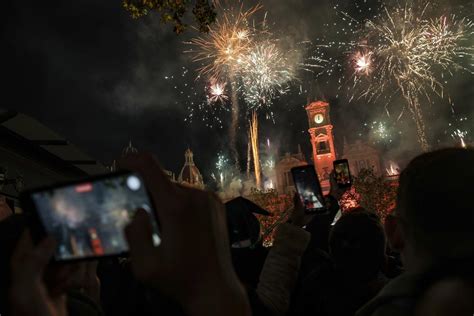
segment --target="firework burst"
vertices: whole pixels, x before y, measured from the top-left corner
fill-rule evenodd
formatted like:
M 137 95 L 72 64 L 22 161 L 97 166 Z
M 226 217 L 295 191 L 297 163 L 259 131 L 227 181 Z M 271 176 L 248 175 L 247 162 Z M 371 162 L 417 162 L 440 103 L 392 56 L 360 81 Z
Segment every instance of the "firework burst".
M 207 88 L 207 103 L 210 104 L 218 104 L 216 103 L 222 104 L 226 102 L 229 98 L 228 96 L 225 92 L 226 82 L 222 83 L 215 81 L 211 81 L 209 86 Z
M 221 18 L 218 18 L 215 24 L 210 28 L 209 33 L 193 39 L 188 43 L 194 48 L 186 52 L 193 54 L 193 61 L 201 64 L 198 77 L 209 77 L 213 80 L 218 80 L 222 78 L 226 78 L 230 84 L 231 90 L 231 109 L 232 117 L 229 129 L 229 143 L 237 169 L 239 165 L 239 159 L 236 142 L 236 133 L 238 126 L 240 110 L 239 102 L 237 93 L 238 87 L 238 79 L 236 75 L 243 56 L 247 54 L 251 47 L 253 38 L 254 28 L 249 22 L 251 17 L 263 7 L 259 4 L 254 6 L 247 10 L 244 10 L 242 2 L 239 8 L 221 8 Z
M 388 139 L 390 136 L 388 129 L 385 123 L 383 122 L 373 122 L 372 126 L 372 130 L 374 134 L 375 135 L 380 139 Z
M 451 135 L 452 138 L 458 140 L 459 140 L 461 147 L 466 148 L 467 146 L 465 140 L 466 135 L 467 137 L 468 132 L 466 131 L 461 131 L 460 129 L 456 129 Z
M 365 52 L 357 51 L 352 58 L 352 60 L 354 67 L 355 73 L 358 75 L 364 75 L 369 76 L 372 71 L 372 57 L 373 53 L 371 52 Z
M 184 52 L 194 55 L 192 60 L 202 65 L 198 70 L 200 76 L 206 76 L 214 78 L 222 78 L 234 73 L 240 62 L 242 56 L 246 54 L 251 47 L 254 29 L 249 22 L 251 17 L 262 8 L 261 5 L 254 6 L 247 10 L 243 10 L 243 4 L 237 9 L 233 8 L 223 9 L 220 16 L 214 25 L 212 25 L 208 33 L 200 37 L 195 38 L 188 42 L 193 48 Z
M 368 135 L 370 140 L 375 144 L 383 144 L 387 145 L 392 143 L 396 138 L 397 136 L 401 134 L 401 131 L 397 131 L 393 125 L 388 123 L 384 121 L 373 121 L 371 122 L 367 122 L 363 124 L 362 132 L 358 135 L 360 136 L 364 135 Z
M 430 103 L 432 93 L 444 98 L 444 82 L 446 78 L 445 74 L 451 74 L 454 70 L 463 69 L 471 71 L 462 66 L 459 60 L 473 57 L 473 47 L 469 45 L 469 38 L 473 33 L 472 23 L 466 19 L 459 19 L 455 16 L 443 16 L 432 18 L 433 14 L 428 12 L 430 8 L 429 4 L 425 2 L 420 6 L 408 6 L 391 8 L 385 7 L 382 15 L 378 19 L 367 21 L 364 25 L 359 42 L 358 48 L 370 52 L 366 53 L 355 52 L 353 59 L 355 84 L 363 87 L 360 96 L 366 97 L 370 100 L 376 100 L 395 86 L 406 101 L 408 109 L 412 115 L 416 125 L 420 144 L 423 150 L 429 150 L 422 107 L 422 97 Z
M 217 182 L 221 189 L 223 189 L 227 180 L 232 177 L 232 175 L 229 171 L 230 167 L 229 165 L 229 161 L 227 158 L 224 154 L 219 153 L 217 157 L 217 161 L 215 165 L 216 166 L 217 172 L 212 174 L 213 179 Z
M 225 169 L 229 166 L 229 161 L 226 157 L 226 156 L 222 154 L 218 154 L 216 165 L 217 170 L 221 172 L 226 170 Z
M 252 108 L 257 108 L 263 105 L 270 106 L 273 99 L 280 95 L 284 94 L 288 91 L 290 82 L 295 79 L 296 75 L 295 67 L 289 62 L 281 50 L 275 44 L 265 40 L 263 43 L 256 44 L 253 48 L 247 55 L 243 56 L 241 66 L 239 70 L 242 80 L 242 85 L 243 95 L 246 102 Z

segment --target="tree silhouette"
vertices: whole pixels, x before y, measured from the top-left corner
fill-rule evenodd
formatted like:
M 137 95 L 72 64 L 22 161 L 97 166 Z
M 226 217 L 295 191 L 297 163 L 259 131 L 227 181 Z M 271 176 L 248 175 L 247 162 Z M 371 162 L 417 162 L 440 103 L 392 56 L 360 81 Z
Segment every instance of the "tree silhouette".
M 210 25 L 216 21 L 216 14 L 215 7 L 212 0 L 123 0 L 123 7 L 130 13 L 133 18 L 139 18 L 146 15 L 151 11 L 155 11 L 160 14 L 162 23 L 166 24 L 170 23 L 174 24 L 174 33 L 180 34 L 189 26 L 183 22 L 186 13 L 191 9 L 193 14 L 197 29 L 201 32 L 208 32 Z
M 370 169 L 361 169 L 357 177 L 354 177 L 353 186 L 342 198 L 340 202 L 343 211 L 348 211 L 356 206 L 360 206 L 371 212 L 375 212 L 383 220 L 395 208 L 397 187 L 395 183 L 387 180 L 386 176 L 377 176 L 371 167 Z

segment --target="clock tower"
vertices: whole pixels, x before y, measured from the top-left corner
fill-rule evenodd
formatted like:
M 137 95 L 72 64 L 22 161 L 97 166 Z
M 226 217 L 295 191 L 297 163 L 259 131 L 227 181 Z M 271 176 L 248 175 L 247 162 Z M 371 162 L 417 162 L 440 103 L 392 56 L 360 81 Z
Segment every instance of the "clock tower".
M 330 173 L 333 169 L 333 161 L 336 160 L 336 154 L 334 146 L 333 134 L 332 132 L 333 126 L 331 123 L 329 113 L 329 103 L 322 101 L 311 102 L 306 108 L 309 122 L 309 130 L 313 152 L 313 159 L 317 174 L 318 174 L 324 194 L 328 192 L 330 188 L 329 177 Z

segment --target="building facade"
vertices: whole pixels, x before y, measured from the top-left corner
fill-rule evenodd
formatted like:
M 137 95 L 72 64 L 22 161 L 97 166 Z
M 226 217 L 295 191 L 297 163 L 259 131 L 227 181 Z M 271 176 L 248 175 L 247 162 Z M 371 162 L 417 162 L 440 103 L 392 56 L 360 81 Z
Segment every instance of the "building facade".
M 32 117 L 13 111 L 0 111 L 0 203 L 5 208 L 5 203 L 12 210 L 21 211 L 18 202 L 18 196 L 22 190 L 32 188 L 49 185 L 59 182 L 74 180 L 97 174 L 105 173 L 107 169 L 101 164 L 68 141 Z
M 276 173 L 276 188 L 277 192 L 284 194 L 291 194 L 295 192 L 295 188 L 291 171 L 292 168 L 302 166 L 308 165 L 308 164 L 302 152 L 300 146 L 298 152 L 299 153 L 295 154 L 286 153 L 277 163 L 275 167 Z
M 382 169 L 382 165 L 381 161 L 380 154 L 378 150 L 368 144 L 363 142 L 359 140 L 352 144 L 348 144 L 346 140 L 344 140 L 343 151 L 343 158 L 348 160 L 350 168 L 351 174 L 356 177 L 361 169 L 365 169 L 372 168 L 375 174 L 379 176 L 385 175 L 385 170 Z
M 348 159 L 352 176 L 357 176 L 360 170 L 367 168 L 372 168 L 377 176 L 384 176 L 386 172 L 383 166 L 380 152 L 375 148 L 359 140 L 350 145 L 344 138 L 343 151 L 342 155 L 337 154 L 334 143 L 333 127 L 330 117 L 330 107 L 329 103 L 322 101 L 316 101 L 310 103 L 306 108 L 308 120 L 310 141 L 312 146 L 312 155 L 311 160 L 315 167 L 324 193 L 327 194 L 330 189 L 330 183 L 329 178 L 333 168 L 333 162 L 338 159 Z M 280 193 L 284 194 L 294 192 L 295 189 L 291 172 L 291 168 L 307 165 L 308 164 L 299 147 L 298 154 L 293 154 L 287 153 L 276 163 L 274 175 L 275 189 Z

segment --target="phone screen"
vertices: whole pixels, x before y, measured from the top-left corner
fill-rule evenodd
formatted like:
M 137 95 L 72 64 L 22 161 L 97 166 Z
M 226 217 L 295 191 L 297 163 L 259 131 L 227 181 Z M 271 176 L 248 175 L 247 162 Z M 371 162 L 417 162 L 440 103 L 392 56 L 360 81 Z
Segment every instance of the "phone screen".
M 296 189 L 305 208 L 307 212 L 314 212 L 325 211 L 324 200 L 320 184 L 313 166 L 309 164 L 309 166 L 293 168 L 292 171 L 294 181 Z
M 339 160 L 334 162 L 334 175 L 337 183 L 339 187 L 348 187 L 352 185 L 352 181 L 348 162 L 346 159 L 342 159 L 344 160 Z
M 89 182 L 84 182 L 32 193 L 31 197 L 45 232 L 56 240 L 57 246 L 54 257 L 57 261 L 70 260 L 92 257 L 98 257 L 122 254 L 129 250 L 124 231 L 125 226 L 131 221 L 137 209 L 141 208 L 150 214 L 153 228 L 153 242 L 156 247 L 161 241 L 159 235 L 157 222 L 143 180 L 138 174 L 130 173 L 128 174 L 119 174 Z

